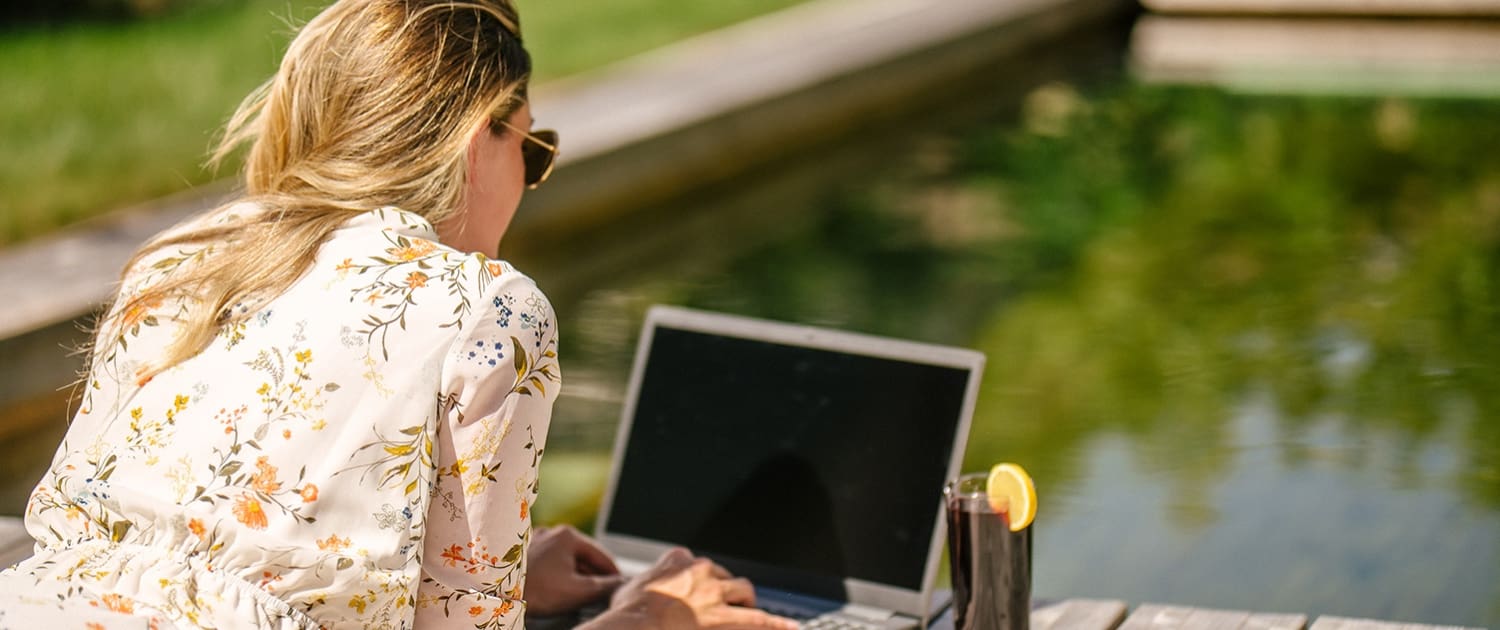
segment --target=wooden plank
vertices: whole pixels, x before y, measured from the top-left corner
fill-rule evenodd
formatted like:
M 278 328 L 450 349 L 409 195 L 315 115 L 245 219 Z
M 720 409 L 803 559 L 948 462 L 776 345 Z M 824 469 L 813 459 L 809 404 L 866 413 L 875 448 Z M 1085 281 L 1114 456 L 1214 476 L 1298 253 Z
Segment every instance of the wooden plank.
M 1129 47 L 1132 74 L 1147 82 L 1221 86 L 1243 91 L 1274 93 L 1331 93 L 1377 95 L 1465 95 L 1490 97 L 1500 93 L 1500 22 L 1493 20 L 1428 19 L 1422 20 L 1389 20 L 1366 18 L 1240 18 L 1146 15 L 1136 22 Z
M 1070 599 L 1034 607 L 1030 616 L 1030 630 L 1113 630 L 1124 620 L 1127 609 L 1125 602 L 1118 600 Z
M 1302 630 L 1307 627 L 1308 619 L 1306 615 L 1298 614 L 1283 614 L 1257 613 L 1251 615 L 1242 627 L 1246 630 Z
M 1322 616 L 1313 622 L 1309 630 L 1482 630 L 1484 629 L 1459 626 L 1444 626 L 1382 621 L 1378 620 L 1332 616 Z
M 1314 621 L 1310 630 L 1398 630 L 1402 629 L 1402 624 L 1366 619 L 1329 616 L 1323 616 Z
M 1031 630 L 1115 630 L 1124 617 L 1127 607 L 1125 602 L 1117 600 L 1070 599 L 1058 601 L 1034 600 L 1029 623 Z M 950 606 L 928 625 L 928 630 L 954 630 L 953 610 Z
M 32 555 L 34 541 L 26 531 L 22 519 L 15 517 L 0 517 L 0 568 L 8 567 L 15 563 Z
M 1183 627 L 1194 630 L 1238 630 L 1250 619 L 1250 613 L 1243 611 L 1204 609 L 1193 609 Z
M 1182 628 L 1191 612 L 1192 608 L 1155 604 L 1142 604 L 1120 625 L 1120 630 L 1150 630 Z
M 1253 613 L 1244 611 L 1205 609 L 1156 604 L 1143 604 L 1120 626 L 1120 630 L 1303 630 L 1308 623 L 1305 615 Z
M 1142 0 L 1142 4 L 1152 11 L 1163 12 L 1246 14 L 1326 15 L 1331 14 L 1344 14 L 1390 16 L 1488 16 L 1500 15 L 1500 1 L 1494 0 Z

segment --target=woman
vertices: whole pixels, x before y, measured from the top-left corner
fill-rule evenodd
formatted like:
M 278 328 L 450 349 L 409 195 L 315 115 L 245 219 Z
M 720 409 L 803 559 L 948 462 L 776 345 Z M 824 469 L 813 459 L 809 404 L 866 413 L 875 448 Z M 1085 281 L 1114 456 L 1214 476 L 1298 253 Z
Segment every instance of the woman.
M 37 543 L 37 555 L 0 575 L 0 626 L 23 628 L 520 628 L 525 611 L 554 614 L 603 596 L 622 582 L 607 555 L 571 529 L 531 532 L 529 517 L 551 410 L 560 385 L 554 313 L 532 281 L 505 262 L 491 260 L 525 189 L 545 180 L 557 147 L 555 133 L 535 131 L 525 92 L 531 64 L 520 40 L 517 13 L 507 0 L 340 0 L 306 25 L 292 43 L 278 73 L 233 116 L 216 159 L 249 142 L 242 199 L 154 239 L 126 266 L 119 295 L 99 326 L 80 410 L 27 508 L 26 522 Z M 786 622 L 738 605 L 753 603 L 749 585 L 704 560 L 673 551 L 647 574 L 619 589 L 594 627 L 785 626 Z

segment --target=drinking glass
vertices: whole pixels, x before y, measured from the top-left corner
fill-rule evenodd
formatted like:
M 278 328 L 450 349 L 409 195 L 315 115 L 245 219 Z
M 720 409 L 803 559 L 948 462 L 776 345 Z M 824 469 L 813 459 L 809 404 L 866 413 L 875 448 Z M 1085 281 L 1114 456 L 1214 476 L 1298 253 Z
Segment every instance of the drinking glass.
M 947 518 L 948 543 L 953 592 L 953 613 L 956 630 L 1029 630 L 1032 542 L 1030 525 L 1018 531 L 1011 531 L 1006 513 L 994 511 L 987 497 L 987 473 L 971 473 L 948 482 L 944 489 Z

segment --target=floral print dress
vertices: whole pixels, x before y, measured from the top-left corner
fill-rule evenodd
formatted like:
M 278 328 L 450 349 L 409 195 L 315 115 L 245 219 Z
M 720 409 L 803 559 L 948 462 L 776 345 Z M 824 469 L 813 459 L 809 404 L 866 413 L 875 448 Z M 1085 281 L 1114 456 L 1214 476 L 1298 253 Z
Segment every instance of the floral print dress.
M 411 213 L 384 208 L 353 217 L 323 244 L 313 267 L 284 294 L 244 310 L 247 316 L 224 328 L 204 352 L 147 380 L 138 371 L 171 340 L 181 304 L 158 304 L 117 314 L 126 325 L 113 351 L 93 359 L 82 404 L 46 475 L 33 492 L 25 516 L 37 553 L 0 575 L 0 628 L 520 628 L 530 507 L 536 496 L 538 466 L 560 380 L 553 308 L 531 280 L 508 264 L 441 246 L 430 223 Z M 126 279 L 121 292 L 137 291 L 195 261 L 204 249 L 169 248 L 140 263 Z

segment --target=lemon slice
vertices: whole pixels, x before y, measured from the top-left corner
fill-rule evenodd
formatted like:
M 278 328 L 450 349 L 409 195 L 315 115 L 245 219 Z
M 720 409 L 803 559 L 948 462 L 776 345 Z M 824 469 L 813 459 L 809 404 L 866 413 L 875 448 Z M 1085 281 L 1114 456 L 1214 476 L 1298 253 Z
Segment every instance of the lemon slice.
M 998 513 L 1006 513 L 1010 531 L 1019 531 L 1029 526 L 1035 518 L 1037 503 L 1037 496 L 1033 481 L 1021 466 L 1011 463 L 998 463 L 991 469 L 987 482 L 987 498 L 993 510 Z

